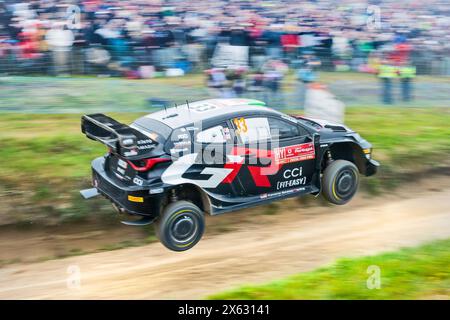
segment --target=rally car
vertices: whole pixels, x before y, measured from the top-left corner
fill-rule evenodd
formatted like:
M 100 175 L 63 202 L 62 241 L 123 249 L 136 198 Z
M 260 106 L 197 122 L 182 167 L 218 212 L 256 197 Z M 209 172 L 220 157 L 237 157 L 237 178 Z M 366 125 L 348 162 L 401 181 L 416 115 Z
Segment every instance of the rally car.
M 183 251 L 193 247 L 202 237 L 205 225 L 204 214 L 214 215 L 268 203 L 276 200 L 308 194 L 322 194 L 331 203 L 339 205 L 347 203 L 354 195 L 358 187 L 360 174 L 367 176 L 375 174 L 379 165 L 372 157 L 372 145 L 346 126 L 298 116 L 290 116 L 265 106 L 263 102 L 247 99 L 209 99 L 170 108 L 146 115 L 136 120 L 129 126 L 102 114 L 83 115 L 81 126 L 82 132 L 89 138 L 100 142 L 107 146 L 108 152 L 92 161 L 93 188 L 80 191 L 86 199 L 100 194 L 109 199 L 119 212 L 141 218 L 122 222 L 129 225 L 145 225 L 156 221 L 156 230 L 160 240 L 167 248 L 176 251 Z

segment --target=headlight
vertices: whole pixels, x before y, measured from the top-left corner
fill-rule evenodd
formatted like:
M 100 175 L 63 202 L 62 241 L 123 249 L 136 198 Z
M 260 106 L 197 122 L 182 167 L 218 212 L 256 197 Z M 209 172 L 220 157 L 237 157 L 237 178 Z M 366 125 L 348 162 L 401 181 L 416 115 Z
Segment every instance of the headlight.
M 372 148 L 365 148 L 367 149 L 363 149 L 363 151 L 367 159 L 370 159 L 371 158 Z

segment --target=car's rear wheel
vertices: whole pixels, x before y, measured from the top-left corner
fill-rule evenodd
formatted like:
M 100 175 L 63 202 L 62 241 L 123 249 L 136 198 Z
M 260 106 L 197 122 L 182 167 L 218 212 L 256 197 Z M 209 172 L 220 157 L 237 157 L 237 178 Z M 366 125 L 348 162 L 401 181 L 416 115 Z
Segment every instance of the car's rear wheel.
M 172 251 L 184 251 L 193 247 L 202 237 L 204 230 L 204 216 L 201 210 L 193 204 L 187 201 L 178 201 L 168 205 L 164 210 L 157 223 L 156 227 L 158 236 L 162 244 Z
M 327 200 L 333 204 L 342 205 L 350 201 L 358 189 L 359 181 L 359 173 L 357 167 L 351 162 L 344 160 L 335 160 L 324 171 L 322 179 L 322 193 Z

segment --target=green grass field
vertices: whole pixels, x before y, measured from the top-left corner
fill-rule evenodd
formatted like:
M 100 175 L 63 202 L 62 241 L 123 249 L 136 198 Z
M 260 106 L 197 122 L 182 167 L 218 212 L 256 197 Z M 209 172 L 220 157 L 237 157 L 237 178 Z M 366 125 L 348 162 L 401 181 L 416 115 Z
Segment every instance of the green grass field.
M 209 98 L 211 94 L 205 86 L 205 78 L 203 74 L 191 74 L 183 77 L 134 80 L 119 78 L 100 78 L 89 76 L 68 77 L 24 76 L 0 77 L 0 112 L 25 113 L 45 113 L 146 112 L 149 108 L 148 98 L 165 99 L 172 103 L 183 103 L 187 100 L 192 101 Z M 380 84 L 375 75 L 349 72 L 320 72 L 318 81 L 328 86 L 329 90 L 349 107 L 378 106 L 383 106 L 380 101 Z M 450 99 L 450 77 L 441 77 L 421 76 L 414 80 L 414 101 L 406 103 L 399 101 L 399 82 L 394 83 L 395 106 L 408 107 L 448 107 Z M 295 77 L 295 72 L 291 71 L 284 79 L 282 85 L 285 96 L 284 103 L 286 108 L 298 108 L 298 82 Z
M 248 285 L 226 292 L 213 295 L 208 299 L 327 299 L 450 299 L 450 239 L 430 243 L 416 248 L 409 248 L 368 257 L 339 259 L 331 265 L 310 272 L 302 273 L 283 279 L 266 284 L 258 285 Z M 379 269 L 379 283 L 376 277 Z

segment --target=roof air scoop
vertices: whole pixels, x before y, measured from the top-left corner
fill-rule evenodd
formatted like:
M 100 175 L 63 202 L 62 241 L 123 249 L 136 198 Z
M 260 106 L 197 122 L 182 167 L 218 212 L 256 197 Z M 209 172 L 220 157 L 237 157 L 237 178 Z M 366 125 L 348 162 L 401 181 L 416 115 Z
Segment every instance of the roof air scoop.
M 340 132 L 347 132 L 346 128 L 342 126 L 337 125 L 333 125 L 327 124 L 323 127 L 333 130 L 331 131 Z

